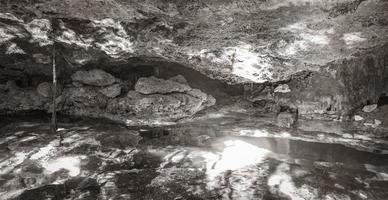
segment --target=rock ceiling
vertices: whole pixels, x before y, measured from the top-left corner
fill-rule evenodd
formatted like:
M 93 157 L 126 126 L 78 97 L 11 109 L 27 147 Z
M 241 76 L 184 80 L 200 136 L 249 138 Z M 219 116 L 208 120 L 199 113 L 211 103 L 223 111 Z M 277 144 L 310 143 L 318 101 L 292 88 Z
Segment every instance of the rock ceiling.
M 62 50 L 59 56 L 63 63 L 73 68 L 78 68 L 86 64 L 98 64 L 102 62 L 129 62 L 134 58 L 141 58 L 145 60 L 158 59 L 176 62 L 195 69 L 210 77 L 233 83 L 240 82 L 276 82 L 286 80 L 292 75 L 302 71 L 322 71 L 331 63 L 362 56 L 363 52 L 380 48 L 388 42 L 388 0 L 223 0 L 206 1 L 202 0 L 81 0 L 32 0 L 22 1 L 0 0 L 0 65 L 4 68 L 21 68 L 25 71 L 49 73 L 50 55 L 52 43 L 52 21 L 56 24 L 56 41 Z

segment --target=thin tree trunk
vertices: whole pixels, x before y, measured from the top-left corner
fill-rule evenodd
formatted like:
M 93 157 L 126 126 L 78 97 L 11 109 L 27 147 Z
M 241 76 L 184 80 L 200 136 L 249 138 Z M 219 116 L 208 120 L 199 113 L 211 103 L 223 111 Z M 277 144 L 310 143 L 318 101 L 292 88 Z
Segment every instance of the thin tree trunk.
M 53 20 L 52 21 L 52 26 L 53 38 L 52 57 L 52 71 L 53 75 L 52 86 L 52 130 L 53 134 L 56 134 L 57 132 L 57 124 L 56 107 L 56 96 L 57 84 L 56 65 L 56 58 L 55 45 L 56 41 L 55 36 L 55 32 Z

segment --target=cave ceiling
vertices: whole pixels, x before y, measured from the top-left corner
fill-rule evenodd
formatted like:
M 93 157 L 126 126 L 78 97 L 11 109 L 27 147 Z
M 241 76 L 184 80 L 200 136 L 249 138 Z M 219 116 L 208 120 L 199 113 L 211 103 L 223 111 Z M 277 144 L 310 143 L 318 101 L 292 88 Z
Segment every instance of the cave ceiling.
M 215 0 L 211 1 L 199 0 L 75 0 L 28 0 L 22 1 L 0 0 L 0 70 L 16 69 L 31 73 L 50 74 L 51 55 L 54 33 L 59 63 L 68 69 L 77 69 L 87 64 L 102 65 L 118 63 L 145 62 L 159 60 L 177 63 L 193 68 L 210 77 L 232 83 L 251 82 L 259 83 L 284 81 L 300 71 L 325 71 L 330 63 L 361 56 L 367 51 L 380 48 L 388 43 L 388 0 Z

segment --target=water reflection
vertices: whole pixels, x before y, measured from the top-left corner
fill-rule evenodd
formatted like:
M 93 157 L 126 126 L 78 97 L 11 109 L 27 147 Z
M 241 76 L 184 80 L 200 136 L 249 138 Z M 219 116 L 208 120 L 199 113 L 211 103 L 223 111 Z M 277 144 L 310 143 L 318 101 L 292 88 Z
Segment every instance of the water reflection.
M 259 164 L 264 161 L 266 157 L 270 152 L 270 151 L 259 147 L 238 139 L 228 139 L 221 142 L 223 143 L 213 144 L 213 148 L 218 149 L 222 149 L 217 156 L 213 156 L 205 155 L 209 158 L 214 158 L 207 160 L 206 171 L 207 176 L 209 180 L 208 185 L 211 189 L 215 186 L 216 177 L 229 170 L 237 170 L 245 167 Z
M 68 171 L 69 175 L 73 177 L 79 175 L 81 171 L 81 159 L 86 159 L 86 156 L 75 156 L 73 157 L 60 157 L 43 163 L 42 165 L 49 174 L 53 173 L 63 169 Z
M 0 199 L 7 199 L 11 195 L 19 194 L 20 199 L 32 199 L 36 200 L 48 198 L 65 199 L 129 199 L 251 199 L 361 199 L 365 196 L 369 199 L 388 199 L 385 189 L 388 184 L 388 155 L 364 152 L 337 144 L 331 144 L 288 139 L 281 137 L 287 130 L 277 130 L 258 125 L 253 129 L 261 133 L 260 137 L 240 136 L 233 136 L 225 134 L 237 130 L 253 130 L 252 119 L 245 121 L 241 119 L 237 121 L 231 118 L 222 122 L 225 126 L 210 122 L 206 124 L 176 125 L 154 129 L 147 127 L 131 127 L 140 131 L 140 135 L 134 134 L 128 128 L 112 124 L 79 121 L 73 124 L 60 123 L 61 132 L 65 138 L 62 146 L 58 146 L 58 137 L 51 134 L 46 123 L 41 123 L 33 127 L 17 126 L 17 123 L 0 129 L 0 141 L 4 141 L 1 145 L 14 147 L 0 152 L 2 156 L 0 164 Z M 141 135 L 141 143 L 133 141 Z M 269 137 L 277 131 L 279 137 Z

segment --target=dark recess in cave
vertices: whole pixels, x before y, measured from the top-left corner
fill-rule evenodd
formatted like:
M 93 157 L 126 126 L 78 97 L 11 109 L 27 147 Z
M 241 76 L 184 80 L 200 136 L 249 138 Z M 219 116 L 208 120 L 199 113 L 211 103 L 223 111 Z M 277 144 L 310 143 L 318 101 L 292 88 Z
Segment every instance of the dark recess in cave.
M 177 63 L 165 62 L 162 61 L 158 62 L 136 63 L 134 64 L 130 63 L 112 66 L 111 65 L 101 66 L 97 66 L 93 64 L 83 66 L 83 70 L 89 70 L 99 68 L 105 71 L 126 82 L 128 86 L 127 90 L 133 90 L 136 82 L 139 78 L 143 77 L 147 77 L 154 76 L 158 78 L 167 79 L 178 75 L 182 75 L 188 82 L 191 87 L 197 88 L 206 93 L 210 94 L 216 98 L 218 103 L 224 103 L 230 99 L 225 97 L 230 96 L 241 96 L 244 92 L 244 88 L 242 84 L 236 85 L 230 85 L 221 81 L 212 79 L 204 75 L 197 71 L 179 64 Z
M 381 106 L 388 105 L 388 96 L 384 93 L 379 97 L 378 104 L 377 102 L 378 106 Z

